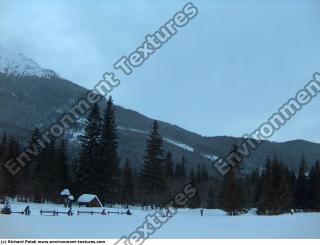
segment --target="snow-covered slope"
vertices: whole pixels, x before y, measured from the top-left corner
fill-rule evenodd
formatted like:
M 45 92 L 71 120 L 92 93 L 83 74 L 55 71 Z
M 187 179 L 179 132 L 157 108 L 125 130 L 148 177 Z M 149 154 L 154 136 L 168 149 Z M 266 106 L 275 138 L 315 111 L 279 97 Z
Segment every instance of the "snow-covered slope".
M 34 61 L 31 59 L 20 53 L 17 54 L 13 52 L 7 50 L 2 47 L 0 47 L 0 72 L 10 75 L 25 76 L 34 76 L 47 78 L 52 77 L 57 77 L 58 75 L 54 72 L 50 70 L 46 69 L 45 69 L 40 66 Z
M 194 148 L 186 144 L 180 142 L 174 141 L 176 140 L 169 139 L 164 137 L 164 141 L 165 141 L 174 145 L 187 151 L 193 152 L 194 150 Z
M 188 151 L 192 152 L 194 151 L 193 147 L 190 146 L 186 144 L 176 141 L 175 140 L 164 137 L 163 136 L 163 140 L 178 147 Z M 138 129 L 122 127 L 123 126 L 118 126 L 118 129 L 121 130 L 125 130 L 138 133 L 145 134 L 149 134 L 149 132 Z

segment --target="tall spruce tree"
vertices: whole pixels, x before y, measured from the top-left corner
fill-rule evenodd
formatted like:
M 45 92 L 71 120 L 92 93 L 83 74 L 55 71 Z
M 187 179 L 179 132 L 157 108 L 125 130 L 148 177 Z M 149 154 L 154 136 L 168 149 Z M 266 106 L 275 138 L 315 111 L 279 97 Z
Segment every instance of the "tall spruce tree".
M 168 178 L 172 178 L 174 174 L 173 171 L 173 166 L 174 164 L 172 159 L 172 155 L 170 151 L 168 151 L 166 155 L 165 162 L 165 176 Z
M 217 207 L 217 196 L 216 196 L 214 191 L 212 187 L 209 190 L 208 195 L 207 193 L 206 208 L 211 209 L 212 209 Z
M 269 210 L 273 209 L 272 208 L 273 203 L 273 187 L 272 178 L 273 178 L 271 170 L 271 160 L 268 158 L 264 169 L 263 170 L 260 180 L 260 184 L 259 189 L 261 193 L 257 194 L 259 195 L 258 204 L 258 212 L 261 214 L 268 214 Z
M 242 167 L 242 163 L 238 157 L 238 147 L 235 145 L 233 145 L 229 154 L 232 161 L 235 164 L 224 177 L 224 178 L 220 194 L 220 206 L 227 212 L 231 215 L 236 215 L 240 213 L 244 210 L 245 206 L 245 195 L 243 181 Z M 201 171 L 200 174 L 201 177 Z
M 7 159 L 6 160 L 7 144 L 7 139 L 5 133 L 2 138 L 2 140 L 0 146 L 0 198 L 4 198 L 6 195 L 6 177 L 5 175 L 7 174 L 3 164 L 4 164 Z
M 195 174 L 193 166 L 190 171 L 189 177 L 190 181 L 193 186 L 196 185 L 197 180 Z
M 202 179 L 201 176 L 202 178 L 201 173 L 201 168 L 200 163 L 197 168 L 196 175 L 196 180 L 199 184 L 202 180 Z
M 292 176 L 290 172 L 286 166 L 279 162 L 277 158 L 274 158 L 272 161 L 268 160 L 264 171 L 261 177 L 261 192 L 258 203 L 258 213 L 261 214 L 270 214 L 268 215 L 278 214 L 289 211 L 293 206 L 293 201 L 292 184 L 291 180 Z
M 188 203 L 187 202 L 188 207 L 192 209 L 201 207 L 201 197 L 199 191 L 197 190 L 194 196 L 190 199 Z
M 308 193 L 310 194 L 310 209 L 314 211 L 320 211 L 320 165 L 318 160 L 315 165 L 311 168 L 310 172 L 309 189 Z
M 103 121 L 102 136 L 101 146 L 102 158 L 100 169 L 99 178 L 103 184 L 99 194 L 100 194 L 104 203 L 107 199 L 109 203 L 113 204 L 119 201 L 120 193 L 121 189 L 120 172 L 119 166 L 118 147 L 118 138 L 116 121 L 115 114 L 115 107 L 112 100 L 112 97 L 109 97 L 104 113 Z
M 224 211 L 225 210 L 230 215 L 236 215 L 240 213 L 242 211 L 244 203 L 243 202 L 243 194 L 242 189 L 237 178 L 234 168 L 232 168 L 224 177 L 224 179 L 221 190 L 220 195 L 220 205 Z
M 7 138 L 6 134 L 3 134 L 1 143 L 0 144 L 0 159 L 3 159 L 4 156 L 6 151 L 7 143 Z
M 78 178 L 77 182 L 80 193 L 92 193 L 97 195 L 101 194 L 99 191 L 103 190 L 103 181 L 105 180 L 99 178 L 102 171 L 100 167 L 101 155 L 101 142 L 102 120 L 100 114 L 100 110 L 98 104 L 94 104 L 87 118 L 84 135 L 81 138 L 81 143 L 79 161 L 79 167 Z M 108 177 L 105 175 L 104 179 Z
M 33 182 L 31 174 L 31 167 L 30 165 L 26 167 L 23 170 L 18 173 L 16 177 L 17 179 L 17 195 L 18 201 L 27 202 L 32 202 L 33 200 L 33 185 L 32 187 Z
M 181 176 L 181 164 L 178 162 L 177 164 L 176 162 L 174 174 L 175 178 L 180 178 Z
M 2 140 L 1 147 L 1 156 L 2 154 L 0 161 L 1 165 L 0 166 L 0 196 L 4 197 L 6 196 L 10 197 L 14 197 L 16 193 L 17 186 L 16 177 L 11 175 L 4 167 L 3 163 L 12 158 L 14 158 L 18 155 L 19 151 L 19 142 L 16 140 L 12 138 L 7 143 L 6 136 L 4 136 Z
M 122 192 L 121 190 L 122 199 L 122 203 L 128 205 L 133 203 L 134 199 L 134 184 L 133 175 L 129 159 L 126 159 L 125 165 L 123 171 Z
M 209 178 L 207 169 L 203 166 L 202 165 L 201 172 L 201 181 L 205 181 L 204 182 L 208 181 L 208 177 Z
M 70 188 L 70 186 L 71 186 L 69 174 L 68 154 L 67 142 L 66 139 L 62 139 L 60 143 L 57 148 L 57 165 L 56 167 L 57 171 L 58 189 L 63 190 L 61 189 Z
M 184 156 L 183 156 L 181 160 L 181 162 L 180 167 L 181 165 L 180 170 L 181 173 L 180 174 L 181 177 L 186 177 L 186 165 L 185 167 L 186 163 L 186 160 Z
M 305 156 L 303 156 L 300 162 L 296 184 L 295 196 L 296 204 L 296 208 L 304 210 L 308 210 L 307 209 L 309 205 L 308 196 L 308 178 L 307 174 L 308 168 Z
M 42 202 L 47 201 L 56 201 L 58 197 L 59 191 L 62 191 L 59 187 L 59 174 L 60 174 L 57 168 L 57 148 L 56 141 L 52 140 L 50 144 L 42 151 L 42 164 L 40 167 L 39 179 L 40 181 L 41 199 Z
M 30 163 L 30 173 L 31 179 L 30 184 L 32 191 L 33 202 L 41 202 L 42 200 L 42 177 L 41 179 L 42 174 L 42 170 L 44 165 L 43 162 L 43 151 L 37 140 L 41 138 L 41 136 L 39 128 L 35 128 L 31 136 L 30 143 L 28 144 L 32 145 L 33 151 L 38 153 L 36 157 L 34 157 Z
M 142 168 L 140 174 L 140 185 L 144 193 L 144 198 L 146 203 L 151 202 L 158 205 L 161 201 L 161 197 L 164 193 L 166 189 L 166 185 L 164 165 L 163 152 L 163 141 L 162 137 L 159 132 L 159 126 L 157 121 L 154 121 L 147 143 L 146 151 Z
M 272 214 L 279 214 L 288 211 L 293 207 L 292 199 L 293 201 L 292 196 L 290 185 L 290 174 L 288 168 L 285 166 L 280 162 L 277 161 L 272 164 L 271 169 L 273 177 L 272 176 L 273 184 L 273 206 L 271 210 Z

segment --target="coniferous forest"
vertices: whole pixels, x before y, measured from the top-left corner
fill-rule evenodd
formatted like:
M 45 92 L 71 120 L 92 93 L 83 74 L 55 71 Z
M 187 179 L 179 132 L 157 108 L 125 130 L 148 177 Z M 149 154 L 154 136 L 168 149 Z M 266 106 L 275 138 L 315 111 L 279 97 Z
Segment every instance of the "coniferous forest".
M 307 156 L 301 156 L 299 169 L 289 169 L 288 164 L 273 156 L 265 160 L 264 167 L 256 170 L 249 174 L 244 173 L 244 164 L 240 162 L 224 176 L 213 174 L 212 170 L 200 165 L 195 166 L 184 157 L 178 161 L 174 160 L 172 153 L 164 151 L 163 142 L 157 121 L 150 125 L 150 131 L 145 146 L 145 154 L 140 169 L 133 169 L 131 159 L 122 159 L 118 152 L 118 138 L 114 103 L 110 97 L 104 110 L 100 109 L 98 104 L 94 105 L 87 117 L 85 131 L 81 138 L 79 154 L 75 160 L 70 157 L 68 151 L 68 142 L 65 138 L 53 140 L 43 151 L 39 145 L 39 156 L 31 161 L 23 170 L 13 177 L 4 169 L 3 164 L 6 160 L 17 156 L 24 146 L 16 140 L 4 134 L 0 143 L 0 198 L 10 197 L 15 198 L 19 201 L 34 202 L 59 202 L 59 192 L 65 188 L 69 188 L 75 197 L 85 193 L 96 194 L 104 204 L 110 206 L 117 204 L 164 207 L 171 198 L 189 182 L 196 187 L 197 192 L 193 199 L 186 206 L 190 208 L 220 208 L 226 211 L 232 216 L 246 212 L 251 208 L 256 208 L 258 214 L 265 214 L 274 215 L 288 212 L 292 209 L 299 211 L 320 211 L 320 162 L 312 163 L 307 162 Z M 35 143 L 41 135 L 40 129 L 36 128 L 30 137 L 30 143 Z M 237 154 L 238 149 L 237 145 L 233 145 L 230 154 Z

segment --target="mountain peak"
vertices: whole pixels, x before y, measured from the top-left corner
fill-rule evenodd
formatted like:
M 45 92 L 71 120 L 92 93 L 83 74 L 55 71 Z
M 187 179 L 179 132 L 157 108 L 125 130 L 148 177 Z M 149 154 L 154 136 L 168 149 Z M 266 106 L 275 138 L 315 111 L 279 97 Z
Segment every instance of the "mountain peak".
M 45 69 L 40 66 L 34 61 L 23 54 L 19 53 L 15 53 L 8 50 L 0 46 L 0 72 L 6 74 L 10 75 L 25 76 L 34 76 L 47 78 L 52 77 L 59 77 L 56 73 L 51 70 L 47 69 Z

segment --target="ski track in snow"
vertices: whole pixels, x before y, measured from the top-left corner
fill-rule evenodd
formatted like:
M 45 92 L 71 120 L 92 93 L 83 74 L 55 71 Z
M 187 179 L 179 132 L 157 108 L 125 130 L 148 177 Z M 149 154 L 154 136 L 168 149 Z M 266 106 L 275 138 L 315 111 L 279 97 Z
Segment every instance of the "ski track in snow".
M 163 140 L 180 148 L 190 152 L 194 152 L 194 148 L 192 146 L 185 144 L 181 142 L 176 141 L 165 137 L 163 137 Z M 128 128 L 120 126 L 118 126 L 118 129 L 123 130 L 125 130 L 138 133 L 145 134 L 147 135 L 149 132 L 137 129 L 132 128 Z M 201 156 L 205 158 L 213 161 L 219 158 L 215 155 L 211 154 L 201 154 Z
M 208 159 L 213 161 L 217 159 L 218 159 L 218 157 L 214 155 L 210 154 L 201 154 L 202 156 Z
M 171 139 L 164 137 L 163 136 L 163 140 L 178 147 L 188 151 L 193 152 L 194 150 L 194 148 L 188 145 Z M 131 128 L 127 128 L 120 126 L 118 126 L 118 129 L 123 130 L 125 130 L 138 133 L 145 134 L 149 134 L 149 132 L 142 130 Z

